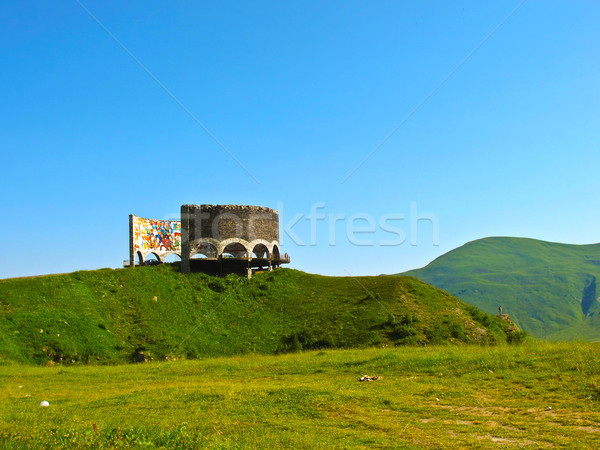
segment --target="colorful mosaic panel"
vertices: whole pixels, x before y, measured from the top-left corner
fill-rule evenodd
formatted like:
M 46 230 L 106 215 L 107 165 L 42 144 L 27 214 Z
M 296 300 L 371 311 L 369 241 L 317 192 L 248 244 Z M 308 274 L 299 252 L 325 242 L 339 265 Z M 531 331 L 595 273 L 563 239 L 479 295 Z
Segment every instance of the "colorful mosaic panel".
M 144 252 L 151 251 L 162 252 L 166 251 L 179 252 L 181 248 L 181 222 L 177 221 L 165 221 L 149 219 L 145 219 L 133 216 L 133 238 L 135 251 L 140 251 Z

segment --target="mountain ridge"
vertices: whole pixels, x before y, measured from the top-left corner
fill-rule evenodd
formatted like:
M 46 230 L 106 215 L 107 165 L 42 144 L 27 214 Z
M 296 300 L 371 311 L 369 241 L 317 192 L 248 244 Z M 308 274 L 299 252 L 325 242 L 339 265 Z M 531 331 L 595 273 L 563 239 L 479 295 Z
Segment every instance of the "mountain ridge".
M 451 293 L 464 301 L 492 314 L 498 311 L 501 305 L 521 327 L 535 337 L 546 339 L 567 339 L 600 340 L 600 321 L 595 320 L 600 312 L 600 305 L 595 283 L 600 274 L 600 244 L 570 244 L 549 242 L 535 239 L 495 236 L 471 241 L 437 258 L 425 267 L 405 272 L 397 275 L 413 276 Z M 588 330 L 579 337 L 578 327 Z

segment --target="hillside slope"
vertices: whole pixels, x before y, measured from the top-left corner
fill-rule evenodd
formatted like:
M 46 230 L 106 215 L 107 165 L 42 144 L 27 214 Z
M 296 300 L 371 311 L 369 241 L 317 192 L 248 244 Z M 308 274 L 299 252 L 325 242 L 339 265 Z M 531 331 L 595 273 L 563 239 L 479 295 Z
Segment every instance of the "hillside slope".
M 122 362 L 151 357 L 158 360 L 170 355 L 189 358 L 258 352 L 266 354 L 327 347 L 346 348 L 403 344 L 414 345 L 450 342 L 506 343 L 510 323 L 487 315 L 444 292 L 413 278 L 389 276 L 371 277 L 324 277 L 287 269 L 258 274 L 251 280 L 232 275 L 223 279 L 197 273 L 181 274 L 175 264 L 159 266 L 112 270 L 84 271 L 61 275 L 0 281 L 0 358 L 32 363 L 45 363 L 49 361 L 100 363 Z M 518 333 L 509 333 L 509 340 L 520 337 Z
M 500 304 L 506 313 L 526 331 L 539 338 L 550 339 L 600 341 L 600 328 L 597 280 L 600 275 L 600 244 L 586 245 L 569 245 L 522 238 L 492 237 L 470 242 L 436 259 L 426 267 L 401 274 L 413 276 L 446 291 L 491 314 L 497 314 Z

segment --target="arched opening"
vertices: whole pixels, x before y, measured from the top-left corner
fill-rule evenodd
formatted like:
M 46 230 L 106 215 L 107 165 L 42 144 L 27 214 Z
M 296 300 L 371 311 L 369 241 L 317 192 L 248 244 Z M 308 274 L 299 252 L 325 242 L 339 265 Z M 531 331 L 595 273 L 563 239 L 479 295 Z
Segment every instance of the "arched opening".
M 163 262 L 166 263 L 172 263 L 179 262 L 181 261 L 181 257 L 179 255 L 175 254 L 170 254 L 165 257 Z
M 136 252 L 135 264 L 136 266 L 140 266 L 144 264 L 144 259 L 142 254 L 139 250 L 138 252 Z
M 231 243 L 225 247 L 222 253 L 223 258 L 247 258 L 247 250 L 242 244 L 238 243 Z
M 217 247 L 212 244 L 208 243 L 202 243 L 196 250 L 196 254 L 191 258 L 216 258 L 218 253 Z
M 274 245 L 273 250 L 273 259 L 280 259 L 280 253 L 279 249 L 277 245 Z
M 268 258 L 269 252 L 267 247 L 263 244 L 257 244 L 254 248 L 252 253 L 252 257 L 255 258 L 265 259 Z
M 162 264 L 162 263 L 159 256 L 155 253 L 151 253 L 146 256 L 146 257 L 143 264 L 149 266 Z
M 192 255 L 190 259 L 206 259 L 208 258 L 205 254 L 201 253 L 197 253 L 193 255 Z

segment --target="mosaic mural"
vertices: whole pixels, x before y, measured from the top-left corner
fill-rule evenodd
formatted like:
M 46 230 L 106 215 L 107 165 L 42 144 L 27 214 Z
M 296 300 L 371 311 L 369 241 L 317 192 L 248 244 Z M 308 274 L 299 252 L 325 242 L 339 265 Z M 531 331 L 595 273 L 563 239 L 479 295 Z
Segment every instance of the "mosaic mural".
M 166 251 L 179 252 L 181 248 L 181 222 L 177 221 L 165 221 L 141 218 L 133 215 L 133 239 L 135 251 L 147 252 L 150 251 L 162 252 Z

